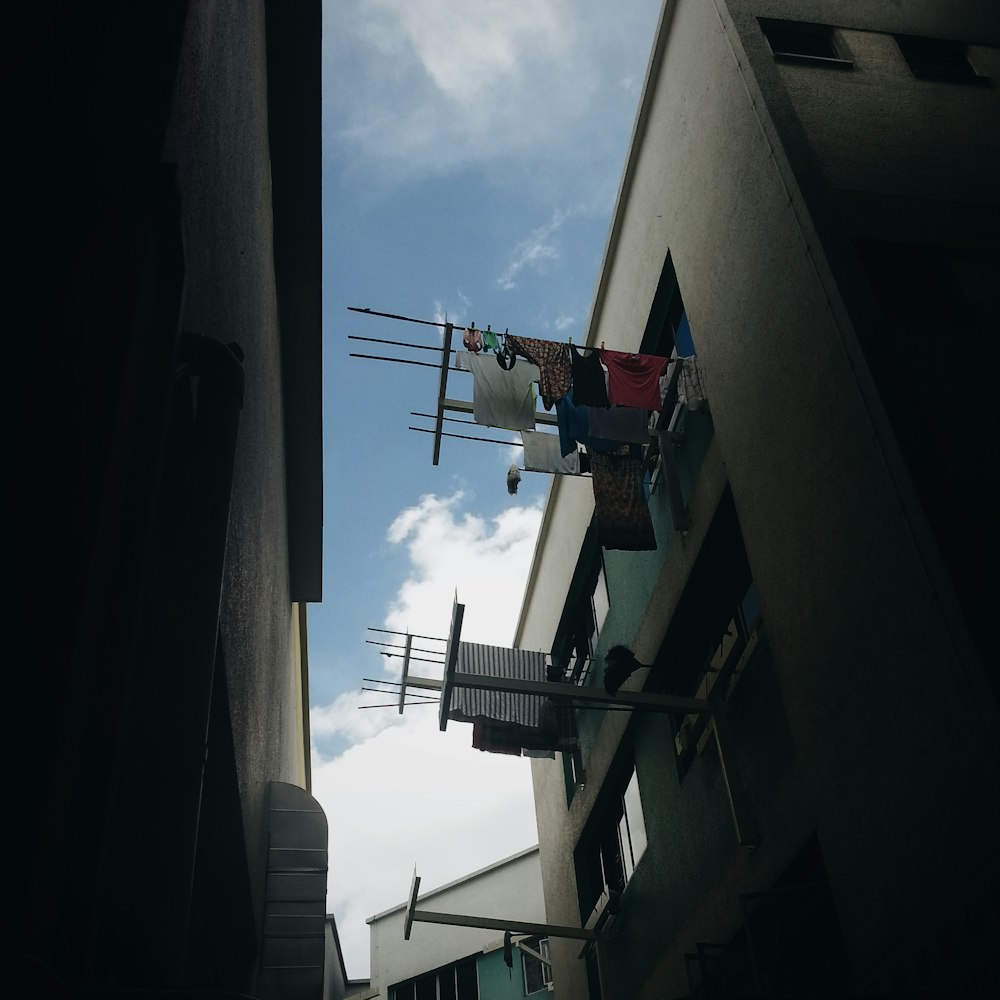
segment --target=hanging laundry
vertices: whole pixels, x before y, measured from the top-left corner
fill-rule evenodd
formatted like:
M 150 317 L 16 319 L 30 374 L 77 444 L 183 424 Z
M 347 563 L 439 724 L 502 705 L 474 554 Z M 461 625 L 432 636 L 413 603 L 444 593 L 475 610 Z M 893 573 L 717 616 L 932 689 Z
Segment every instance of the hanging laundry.
M 497 723 L 485 721 L 473 723 L 472 748 L 487 752 L 518 756 L 522 755 L 520 736 L 521 727 L 510 723 Z
M 633 446 L 614 454 L 591 453 L 591 464 L 598 535 L 601 545 L 608 549 L 635 551 L 652 550 L 656 548 L 656 541 L 649 509 L 644 499 L 642 488 L 642 461 L 637 449 Z
M 557 425 L 559 430 L 560 447 L 562 456 L 570 455 L 577 448 L 577 444 L 582 444 L 591 451 L 611 452 L 617 450 L 621 443 L 591 437 L 589 428 L 590 416 L 593 411 L 589 407 L 583 406 L 578 407 L 573 404 L 571 392 L 567 394 L 556 402 Z
M 556 401 L 568 393 L 572 382 L 572 372 L 569 351 L 565 344 L 507 334 L 504 339 L 506 347 L 539 367 L 539 388 L 543 405 L 546 410 L 551 410 Z
M 448 719 L 473 723 L 473 747 L 484 751 L 534 757 L 553 757 L 555 751 L 571 750 L 578 745 L 575 713 L 570 701 L 543 695 L 457 687 L 452 692 Z M 457 672 L 489 676 L 514 680 L 547 681 L 549 676 L 545 653 L 464 642 L 459 642 L 456 660 Z
M 604 686 L 607 693 L 614 696 L 627 678 L 638 669 L 647 667 L 636 659 L 632 651 L 622 645 L 614 645 L 605 655 Z
M 679 382 L 679 397 L 689 411 L 696 411 L 705 402 L 706 398 L 699 368 L 694 357 L 683 359 Z
M 572 402 L 571 396 L 568 394 L 557 401 L 556 405 L 557 423 L 559 434 L 561 455 L 565 457 L 577 450 L 579 443 L 589 439 L 589 410 L 585 407 L 576 407 Z
M 462 370 L 472 371 L 472 363 L 471 359 L 475 356 L 472 352 L 466 350 L 462 351 L 455 351 L 455 367 Z
M 608 368 L 609 380 L 608 396 L 612 404 L 650 410 L 659 410 L 661 405 L 659 389 L 659 378 L 664 372 L 669 359 L 664 357 L 605 350 L 601 352 L 602 359 Z
M 580 452 L 575 449 L 565 456 L 562 456 L 559 435 L 538 431 L 523 430 L 521 434 L 524 451 L 524 467 L 526 471 L 578 475 L 580 471 Z
M 563 747 L 550 745 L 538 729 L 511 723 L 487 721 L 473 723 L 473 732 L 472 747 L 482 751 L 527 757 L 554 758 L 554 751 Z
M 466 688 L 454 688 L 449 717 L 458 721 L 474 722 L 480 719 L 508 722 L 535 727 L 539 725 L 539 713 L 543 696 Z M 539 652 L 465 642 L 459 642 L 456 671 L 513 679 L 546 681 L 545 663 L 546 655 Z
M 498 350 L 500 346 L 497 333 L 489 329 L 482 331 L 482 346 L 484 350 L 490 350 L 494 351 Z
M 478 424 L 515 430 L 533 429 L 535 425 L 535 406 L 534 383 L 538 376 L 538 368 L 532 364 L 519 365 L 508 372 L 497 365 L 492 357 L 487 355 L 470 355 L 468 359 L 473 377 L 473 417 Z
M 675 336 L 675 343 L 678 356 L 682 358 L 686 358 L 694 356 L 696 352 L 694 346 L 690 326 L 686 312 L 684 312 L 681 317 Z
M 512 369 L 516 362 L 516 356 L 512 349 L 506 344 L 496 351 L 496 359 L 499 366 L 503 369 L 508 371 Z
M 463 338 L 463 342 L 467 350 L 478 354 L 482 349 L 483 345 L 482 340 L 482 331 L 473 327 L 464 329 Z
M 509 722 L 481 719 L 473 723 L 472 747 L 481 751 L 536 758 L 553 758 L 556 751 L 562 752 L 571 751 L 579 745 L 575 714 L 572 704 L 560 701 L 557 705 L 553 699 L 545 697 L 542 701 L 539 726 L 535 727 Z
M 591 408 L 589 412 L 589 434 L 591 438 L 619 442 L 646 444 L 650 440 L 648 411 L 622 406 L 612 406 L 606 409 L 600 408 Z
M 508 494 L 513 495 L 517 493 L 519 484 L 521 479 L 520 471 L 516 463 L 509 465 L 506 478 Z M 526 431 L 521 433 L 530 433 Z
M 546 697 L 541 706 L 539 728 L 542 737 L 552 748 L 565 751 L 578 747 L 579 743 L 575 709 L 572 702 L 556 697 Z M 561 675 L 557 680 L 562 681 Z
M 570 346 L 572 377 L 572 396 L 574 404 L 578 406 L 601 407 L 609 407 L 608 386 L 605 375 L 605 370 L 601 362 L 601 352 L 594 348 L 588 355 L 582 355 L 575 346 Z
M 670 358 L 662 376 L 659 379 L 659 394 L 661 402 L 661 412 L 665 405 L 671 379 L 675 370 L 675 366 L 681 363 L 677 358 Z

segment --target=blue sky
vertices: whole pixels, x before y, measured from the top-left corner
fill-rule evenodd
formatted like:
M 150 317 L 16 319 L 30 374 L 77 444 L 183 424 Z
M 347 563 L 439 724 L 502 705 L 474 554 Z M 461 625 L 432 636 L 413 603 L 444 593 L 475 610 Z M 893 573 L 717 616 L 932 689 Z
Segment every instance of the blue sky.
M 506 492 L 506 469 L 521 449 L 445 438 L 438 467 L 432 464 L 432 435 L 407 431 L 408 425 L 431 426 L 409 411 L 433 412 L 437 390 L 436 370 L 349 358 L 351 352 L 433 360 L 435 354 L 348 340 L 350 334 L 436 346 L 441 340 L 436 328 L 352 314 L 347 306 L 510 330 L 527 336 L 582 341 L 659 10 L 659 0 L 530 0 L 326 0 L 324 19 L 324 601 L 309 608 L 310 697 L 312 706 L 313 790 L 331 821 L 328 907 L 337 919 L 349 977 L 368 975 L 368 917 L 405 899 L 414 863 L 429 889 L 537 842 L 528 761 L 472 750 L 471 727 L 455 723 L 439 733 L 434 707 L 360 710 L 358 705 L 385 700 L 361 693 L 362 677 L 393 677 L 393 664 L 366 643 L 368 625 L 444 636 L 455 589 L 466 607 L 465 639 L 510 644 L 550 477 L 524 472 L 516 497 Z M 448 394 L 471 398 L 470 375 L 451 373 Z M 452 431 L 515 439 L 511 433 L 451 425 Z

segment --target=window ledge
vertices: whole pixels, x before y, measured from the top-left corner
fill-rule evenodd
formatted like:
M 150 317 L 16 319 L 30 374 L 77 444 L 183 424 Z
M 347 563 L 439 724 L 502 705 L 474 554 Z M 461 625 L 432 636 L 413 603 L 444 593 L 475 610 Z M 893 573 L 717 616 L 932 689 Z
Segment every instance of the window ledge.
M 780 62 L 815 65 L 844 70 L 853 69 L 854 65 L 853 60 L 831 57 L 810 55 L 799 53 L 776 51 L 773 53 L 776 61 Z

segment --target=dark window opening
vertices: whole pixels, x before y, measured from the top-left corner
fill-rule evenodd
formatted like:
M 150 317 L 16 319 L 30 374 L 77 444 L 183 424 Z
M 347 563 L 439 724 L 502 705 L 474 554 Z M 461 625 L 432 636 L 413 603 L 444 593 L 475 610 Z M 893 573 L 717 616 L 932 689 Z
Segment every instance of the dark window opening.
M 416 991 L 416 1000 L 437 1000 L 437 976 L 434 974 L 429 974 L 418 978 L 415 983 Z
M 458 963 L 455 968 L 456 990 L 456 1000 L 478 1000 L 479 995 L 476 958 L 472 957 Z
M 581 906 L 581 918 L 585 923 L 605 892 L 623 893 L 646 849 L 647 839 L 638 778 L 630 757 L 618 765 L 605 781 L 600 801 L 576 852 L 576 863 Z
M 693 695 L 710 661 L 717 651 L 733 620 L 737 620 L 739 628 L 743 631 L 741 605 L 746 604 L 746 615 L 756 618 L 758 614 L 755 596 L 751 591 L 753 581 L 731 493 L 727 488 L 714 515 L 698 558 L 693 568 L 662 646 L 657 655 L 651 677 L 662 678 L 662 690 L 670 694 Z
M 690 339 L 690 333 L 671 255 L 667 253 L 648 318 L 639 353 L 667 357 L 671 355 L 676 345 L 681 356 L 695 352 L 682 350 L 682 344 Z
M 602 627 L 610 608 L 610 598 L 602 550 L 598 539 L 596 523 L 592 523 L 585 538 L 551 651 L 551 679 L 578 685 L 589 683 L 594 653 Z M 567 803 L 571 802 L 577 790 L 586 784 L 586 775 L 582 751 L 578 743 L 562 753 Z
M 960 41 L 902 35 L 896 35 L 896 40 L 902 54 L 914 76 L 920 79 L 986 83 L 989 79 L 978 74 L 968 58 L 968 46 Z
M 423 974 L 415 978 L 392 986 L 389 993 L 391 1000 L 479 1000 L 478 982 L 476 958 L 473 956 Z
M 760 25 L 775 58 L 779 60 L 817 63 L 845 67 L 850 67 L 853 63 L 839 51 L 833 27 L 827 25 L 779 20 L 761 19 Z
M 526 996 L 546 989 L 552 982 L 552 969 L 548 961 L 544 962 L 522 950 L 522 968 L 524 980 L 524 992 Z M 549 956 L 549 938 L 536 938 L 528 938 L 522 943 L 539 954 L 546 960 Z
M 578 684 L 586 682 L 590 669 L 593 652 L 610 606 L 610 599 L 602 551 L 597 534 L 596 523 L 592 523 L 585 538 L 551 651 L 552 663 L 560 673 L 560 678 Z
M 754 634 L 761 618 L 757 595 L 731 493 L 727 487 L 710 525 L 700 553 L 680 599 L 670 627 L 654 662 L 648 689 L 678 695 L 704 697 L 722 690 L 729 698 L 739 681 L 755 640 Z M 683 778 L 706 741 L 708 720 L 701 715 L 672 716 L 679 774 Z
M 695 360 L 696 349 L 671 256 L 668 252 L 663 265 L 640 347 L 640 353 L 668 357 L 691 358 L 689 362 L 667 366 L 664 403 L 657 421 L 657 429 L 666 434 L 666 440 L 655 439 L 643 449 L 643 491 L 647 501 L 660 482 L 665 481 L 675 529 L 684 532 L 688 526 L 688 517 L 679 479 L 673 461 L 673 448 L 683 440 L 683 429 L 686 411 L 697 409 L 703 400 L 703 388 Z M 685 397 L 685 392 L 692 393 L 691 398 Z

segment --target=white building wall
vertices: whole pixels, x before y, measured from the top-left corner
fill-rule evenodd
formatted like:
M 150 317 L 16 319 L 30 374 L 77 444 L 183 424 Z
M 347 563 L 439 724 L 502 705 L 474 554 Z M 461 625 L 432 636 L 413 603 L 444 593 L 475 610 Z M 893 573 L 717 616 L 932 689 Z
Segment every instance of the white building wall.
M 502 946 L 503 931 L 414 922 L 409 940 L 404 940 L 405 902 L 399 906 L 369 918 L 371 933 L 371 995 L 386 998 L 390 986 L 489 948 Z M 417 909 L 536 922 L 545 922 L 538 849 L 534 847 L 418 897 Z

